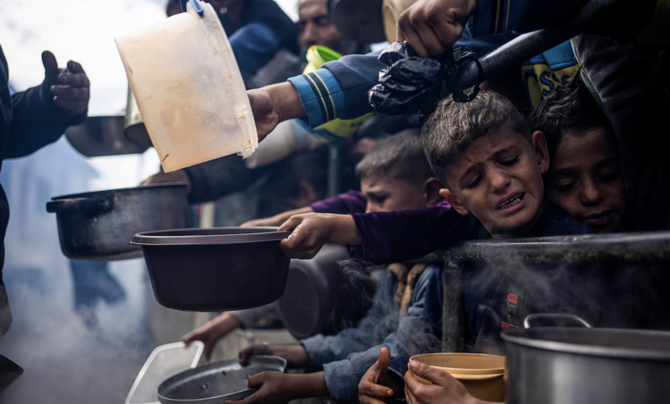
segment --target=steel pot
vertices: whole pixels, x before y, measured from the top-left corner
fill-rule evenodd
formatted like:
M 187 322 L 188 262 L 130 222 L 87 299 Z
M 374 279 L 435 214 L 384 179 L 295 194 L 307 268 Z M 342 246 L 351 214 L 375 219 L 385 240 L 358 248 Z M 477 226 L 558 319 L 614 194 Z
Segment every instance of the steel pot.
M 188 201 L 186 184 L 162 184 L 143 187 L 92 192 L 54 197 L 47 205 L 47 212 L 56 213 L 61 249 L 65 256 L 72 259 L 89 260 L 101 260 L 108 261 L 142 257 L 141 247 L 130 243 L 136 232 L 190 227 L 192 221 Z
M 131 241 L 142 248 L 157 302 L 166 307 L 179 310 L 204 311 L 220 311 L 253 308 L 271 303 L 280 298 L 284 291 L 290 260 L 281 253 L 279 246 L 280 241 L 288 236 L 291 232 L 278 232 L 275 227 L 263 227 L 249 228 L 230 227 L 205 229 L 184 229 L 139 233 Z
M 667 402 L 670 398 L 670 332 L 638 330 L 565 327 L 550 328 L 533 328 L 508 330 L 502 333 L 506 346 L 508 404 L 592 404 L 597 403 L 618 404 Z M 539 314 L 527 317 L 526 327 L 530 318 L 547 317 Z
M 152 143 L 135 98 L 129 86 L 128 91 L 126 114 L 124 120 L 124 128 L 125 136 L 133 142 L 133 143 L 147 147 L 151 147 Z
M 82 123 L 78 125 L 68 127 L 65 132 L 65 136 L 70 144 L 79 152 L 88 157 L 133 154 L 138 154 L 146 151 L 150 145 L 143 144 L 139 144 L 128 139 L 124 131 L 124 116 L 120 115 L 113 115 L 111 116 L 95 116 L 89 117 Z

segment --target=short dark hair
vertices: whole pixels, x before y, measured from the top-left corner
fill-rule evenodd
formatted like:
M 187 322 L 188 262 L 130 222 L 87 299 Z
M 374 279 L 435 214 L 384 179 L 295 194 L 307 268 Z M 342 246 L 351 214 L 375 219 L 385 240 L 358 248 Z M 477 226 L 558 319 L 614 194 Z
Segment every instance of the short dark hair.
M 474 141 L 486 135 L 503 127 L 507 127 L 520 134 L 530 142 L 531 136 L 524 119 L 510 100 L 498 93 L 488 90 L 481 90 L 473 101 L 463 103 L 455 102 L 451 96 L 442 100 L 422 128 L 423 147 L 433 172 L 440 180 L 444 180 L 445 167 L 450 163 L 455 156 L 464 150 Z
M 557 89 L 553 96 L 542 101 L 530 115 L 528 121 L 531 131 L 541 131 L 545 134 L 549 155 L 553 156 L 563 136 L 567 132 L 581 133 L 598 128 L 605 128 L 609 133 L 613 132 L 611 124 L 607 117 L 593 97 L 581 78 L 579 71 L 564 85 Z
M 423 180 L 433 176 L 432 172 L 424 154 L 420 137 L 419 131 L 415 129 L 403 131 L 391 136 L 378 141 L 374 147 L 370 150 L 356 166 L 356 174 L 361 180 L 372 174 L 385 174 L 397 179 L 406 180 Z

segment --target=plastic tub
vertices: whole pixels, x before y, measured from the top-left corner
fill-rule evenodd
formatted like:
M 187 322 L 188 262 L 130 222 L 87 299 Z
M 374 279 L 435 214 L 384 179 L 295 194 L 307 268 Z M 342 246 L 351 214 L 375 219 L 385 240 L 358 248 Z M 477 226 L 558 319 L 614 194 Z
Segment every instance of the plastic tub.
M 129 83 L 152 142 L 158 153 L 164 171 L 169 172 L 232 154 L 249 157 L 256 148 L 258 141 L 255 125 L 242 77 L 236 62 L 233 52 L 216 13 L 208 3 L 197 2 L 202 8 L 202 16 L 192 8 L 190 0 L 188 12 L 178 14 L 150 27 L 116 38 L 116 43 L 125 67 Z
M 469 353 L 437 353 L 413 356 L 409 359 L 427 364 L 433 368 L 442 370 L 448 373 L 463 384 L 471 395 L 482 400 L 499 402 L 505 399 L 505 356 Z M 416 379 L 425 384 L 432 384 L 428 381 L 415 375 Z
M 202 355 L 204 348 L 204 344 L 199 341 L 195 341 L 186 348 L 184 343 L 180 342 L 162 345 L 156 348 L 151 354 L 143 366 L 133 384 L 125 402 L 127 404 L 159 404 L 157 390 L 159 385 L 165 380 L 183 371 L 196 367 Z

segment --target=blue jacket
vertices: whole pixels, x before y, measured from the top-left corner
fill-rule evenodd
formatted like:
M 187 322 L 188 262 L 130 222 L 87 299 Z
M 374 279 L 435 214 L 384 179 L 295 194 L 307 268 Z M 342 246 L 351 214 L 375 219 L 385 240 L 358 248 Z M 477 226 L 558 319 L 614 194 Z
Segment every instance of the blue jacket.
M 358 383 L 367 370 L 378 360 L 381 347 L 389 348 L 392 358 L 429 352 L 436 352 L 440 350 L 441 335 L 435 334 L 435 330 L 423 321 L 424 299 L 429 281 L 438 270 L 438 266 L 432 265 L 424 270 L 415 285 L 410 307 L 406 316 L 398 323 L 399 309 L 394 300 L 398 281 L 383 274 L 371 309 L 366 314 L 357 327 L 346 329 L 333 336 L 318 335 L 301 341 L 309 355 L 312 367 L 324 366 L 325 380 L 332 398 L 339 401 L 356 401 L 358 394 Z

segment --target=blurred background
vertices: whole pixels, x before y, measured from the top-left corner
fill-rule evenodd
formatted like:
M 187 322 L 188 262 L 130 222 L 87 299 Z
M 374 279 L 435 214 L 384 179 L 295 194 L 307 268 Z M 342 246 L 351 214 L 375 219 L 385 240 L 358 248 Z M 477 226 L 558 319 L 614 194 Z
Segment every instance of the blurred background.
M 158 171 L 158 158 L 153 148 L 140 155 L 87 158 L 75 151 L 64 138 L 26 158 L 7 161 L 3 164 L 0 179 L 8 195 L 11 215 L 6 241 L 6 259 L 4 275 L 14 319 L 11 329 L 0 341 L 0 351 L 27 370 L 0 398 L 3 403 L 122 403 L 141 367 L 153 348 L 159 344 L 176 341 L 196 324 L 206 321 L 209 316 L 167 310 L 155 304 L 143 259 L 108 263 L 97 263 L 69 261 L 60 252 L 55 215 L 46 212 L 45 204 L 51 197 L 71 193 L 137 186 L 141 180 Z M 165 0 L 58 0 L 34 0 L 29 2 L 0 2 L 0 43 L 8 60 L 12 90 L 21 91 L 41 83 L 45 75 L 40 56 L 43 50 L 53 51 L 61 67 L 70 59 L 82 63 L 92 83 L 89 116 L 118 114 L 126 107 L 127 85 L 125 72 L 114 42 L 115 37 L 165 18 Z M 276 1 L 292 19 L 296 20 L 296 2 L 292 0 Z

